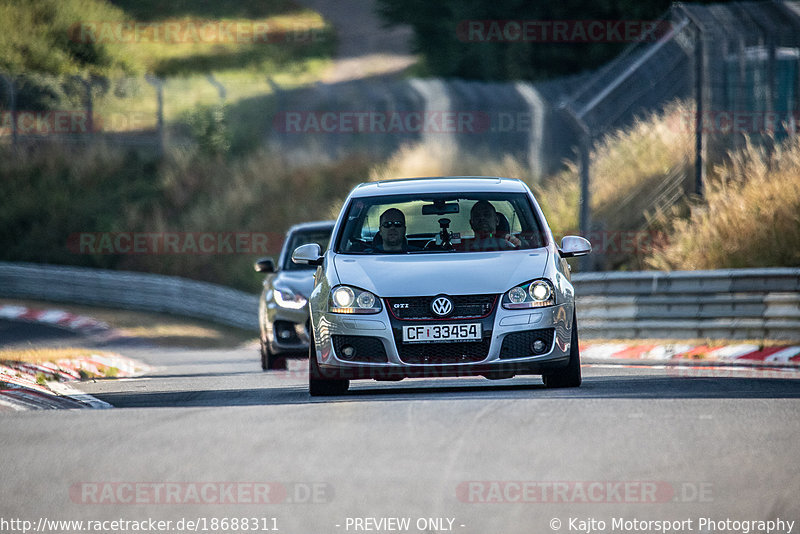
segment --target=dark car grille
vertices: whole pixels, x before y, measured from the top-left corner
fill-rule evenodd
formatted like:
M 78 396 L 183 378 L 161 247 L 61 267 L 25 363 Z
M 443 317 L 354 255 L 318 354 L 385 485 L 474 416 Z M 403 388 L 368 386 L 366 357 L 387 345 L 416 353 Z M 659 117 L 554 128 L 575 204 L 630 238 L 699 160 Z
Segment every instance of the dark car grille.
M 484 360 L 489 352 L 490 339 L 485 339 L 479 342 L 428 343 L 410 344 L 398 343 L 399 358 L 404 362 L 411 364 L 439 364 L 472 363 Z
M 457 295 L 448 297 L 453 301 L 454 308 L 452 313 L 444 318 L 436 316 L 431 312 L 430 304 L 435 297 L 431 296 L 419 297 L 399 297 L 386 299 L 387 307 L 396 319 L 406 320 L 459 319 L 485 317 L 493 311 L 497 295 Z
M 548 352 L 552 346 L 554 335 L 554 328 L 542 329 L 517 332 L 507 335 L 504 339 L 501 347 L 500 356 L 501 359 L 506 359 L 530 356 L 535 354 L 531 346 L 536 340 L 540 340 L 544 343 L 546 348 L 541 354 Z
M 366 336 L 355 336 L 333 335 L 332 339 L 334 350 L 339 358 L 346 361 L 377 363 L 384 363 L 388 362 L 388 358 L 382 342 L 379 338 Z M 343 356 L 343 348 L 349 345 L 355 349 L 355 353 L 354 357 L 348 359 Z

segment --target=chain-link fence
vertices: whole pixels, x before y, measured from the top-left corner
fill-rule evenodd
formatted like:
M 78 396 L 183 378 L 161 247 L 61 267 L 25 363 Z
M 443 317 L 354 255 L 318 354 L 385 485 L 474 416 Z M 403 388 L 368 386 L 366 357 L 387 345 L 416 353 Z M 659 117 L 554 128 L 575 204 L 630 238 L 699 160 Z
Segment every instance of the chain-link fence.
M 0 144 L 35 147 L 57 144 L 103 144 L 113 146 L 138 147 L 163 151 L 166 146 L 184 146 L 189 143 L 201 144 L 228 127 L 235 115 L 246 117 L 245 125 L 262 139 L 268 131 L 276 95 L 280 89 L 268 75 L 259 81 L 222 81 L 209 74 L 189 78 L 145 76 L 112 78 L 100 76 L 59 76 L 37 73 L 0 73 Z M 223 115 L 215 116 L 213 111 L 224 108 Z M 251 136 L 253 132 L 248 130 L 242 136 Z
M 86 143 L 99 141 L 135 145 L 160 145 L 164 132 L 163 106 L 159 105 L 163 98 L 163 82 L 154 78 L 122 78 L 114 80 L 103 77 L 57 76 L 33 73 L 14 74 L 0 73 L 0 142 L 27 145 L 47 143 Z
M 727 154 L 742 147 L 747 139 L 770 148 L 788 136 L 796 133 L 800 107 L 800 3 L 775 1 L 703 5 L 675 3 L 650 36 L 632 45 L 562 102 L 562 108 L 570 119 L 580 140 L 581 190 L 580 231 L 586 235 L 611 228 L 639 231 L 647 228 L 650 223 L 649 215 L 667 209 L 686 194 L 702 195 L 709 165 L 723 161 Z M 605 213 L 594 213 L 591 193 L 596 187 L 591 155 L 607 133 L 632 124 L 635 117 L 663 109 L 676 100 L 684 104 L 674 107 L 669 127 L 693 137 L 693 151 L 669 165 L 646 194 L 631 196 Z M 587 259 L 584 268 L 608 268 L 614 265 L 601 252 Z

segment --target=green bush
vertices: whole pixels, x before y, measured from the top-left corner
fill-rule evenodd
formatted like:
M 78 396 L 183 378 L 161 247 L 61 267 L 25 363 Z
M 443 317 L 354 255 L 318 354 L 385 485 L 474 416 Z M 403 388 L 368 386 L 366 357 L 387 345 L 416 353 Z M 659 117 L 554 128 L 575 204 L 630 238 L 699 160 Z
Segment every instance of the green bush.
M 227 117 L 227 107 L 223 104 L 209 106 L 198 106 L 187 114 L 186 119 L 192 137 L 203 153 L 214 156 L 225 155 L 231 148 L 231 133 Z
M 76 25 L 89 21 L 121 21 L 128 20 L 124 12 L 104 0 L 26 0 L 22 2 L 14 0 L 0 0 L 0 50 L 4 50 L 0 58 L 0 71 L 13 73 L 34 72 L 55 75 L 70 75 L 81 74 L 108 75 L 122 72 L 133 73 L 141 70 L 126 51 L 125 47 L 110 47 L 103 43 L 80 39 L 74 32 Z

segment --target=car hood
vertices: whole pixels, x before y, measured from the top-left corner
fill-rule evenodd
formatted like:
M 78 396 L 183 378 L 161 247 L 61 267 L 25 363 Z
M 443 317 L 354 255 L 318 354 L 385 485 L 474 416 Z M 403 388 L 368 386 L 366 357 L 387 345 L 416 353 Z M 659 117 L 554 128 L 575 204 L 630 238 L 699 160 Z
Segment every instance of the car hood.
M 287 289 L 306 298 L 308 298 L 313 289 L 314 283 L 314 270 L 300 270 L 296 271 L 282 271 L 277 274 L 272 283 L 273 287 L 281 289 Z
M 335 255 L 334 262 L 339 282 L 368 290 L 381 297 L 446 294 L 452 295 L 502 293 L 518 284 L 543 276 L 548 258 L 548 250 L 543 248 L 531 250 L 492 252 L 391 255 Z

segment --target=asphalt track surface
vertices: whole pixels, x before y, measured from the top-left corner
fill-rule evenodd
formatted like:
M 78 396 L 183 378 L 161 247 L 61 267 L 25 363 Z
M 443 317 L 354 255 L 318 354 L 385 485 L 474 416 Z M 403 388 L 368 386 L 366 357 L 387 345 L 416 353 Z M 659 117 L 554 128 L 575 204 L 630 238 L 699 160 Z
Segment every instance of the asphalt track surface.
M 80 389 L 116 406 L 114 410 L 0 413 L 0 446 L 4 461 L 0 489 L 0 528 L 3 518 L 66 520 L 172 520 L 170 532 L 189 532 L 175 523 L 182 518 L 205 521 L 206 532 L 243 532 L 244 528 L 211 528 L 214 518 L 260 518 L 259 528 L 277 526 L 282 533 L 409 532 L 518 533 L 660 532 L 653 522 L 645 529 L 614 529 L 614 519 L 683 521 L 677 532 L 741 532 L 745 530 L 701 527 L 700 520 L 794 520 L 793 534 L 800 528 L 800 382 L 792 372 L 718 369 L 693 370 L 664 367 L 584 366 L 584 383 L 579 389 L 546 390 L 537 376 L 490 382 L 482 378 L 405 380 L 401 382 L 354 382 L 347 396 L 311 399 L 306 392 L 305 362 L 291 362 L 289 371 L 261 372 L 256 349 L 190 350 L 125 347 L 124 353 L 156 367 L 147 377 L 81 383 Z M 239 483 L 246 493 L 216 505 L 212 494 L 198 500 L 190 491 L 211 483 Z M 141 488 L 180 483 L 171 501 L 151 492 L 138 503 L 122 502 L 131 498 L 122 482 Z M 253 505 L 247 490 L 253 483 L 271 487 L 270 496 Z M 391 517 L 411 520 L 407 528 L 367 522 Z M 75 528 L 50 528 L 49 532 L 74 532 Z M 105 491 L 107 504 L 93 503 Z
M 45 324 L 4 319 L 0 319 L 0 348 L 7 346 L 23 346 L 31 344 L 39 344 L 43 342 L 52 341 L 63 343 L 79 338 L 80 334 L 58 327 Z

